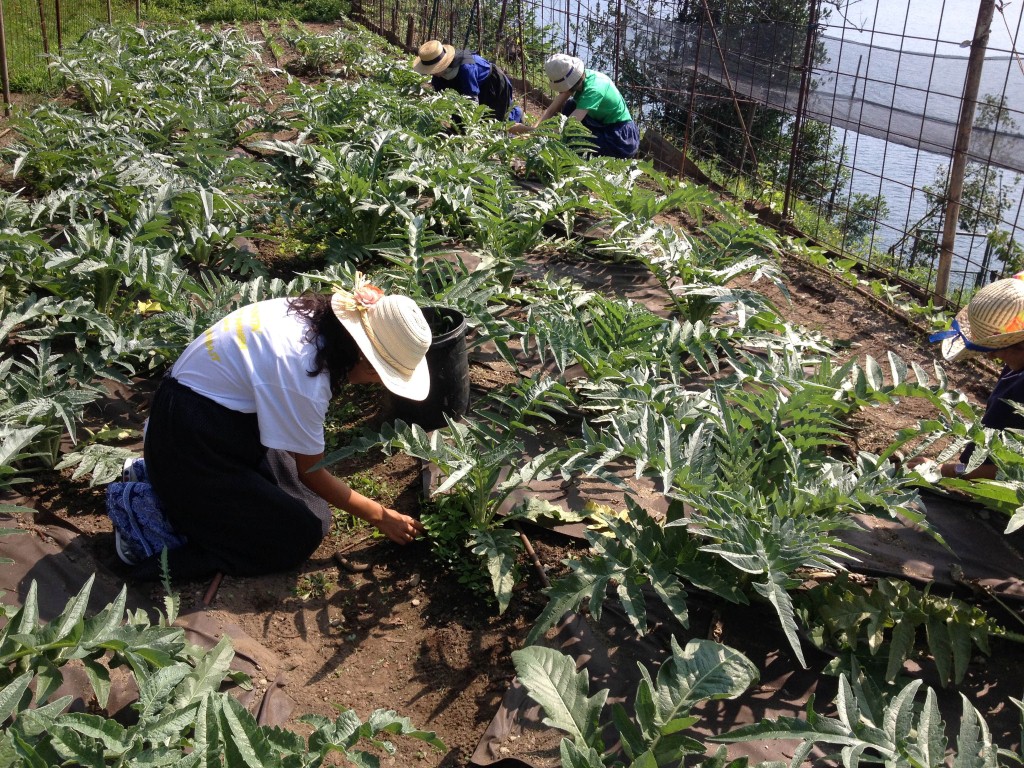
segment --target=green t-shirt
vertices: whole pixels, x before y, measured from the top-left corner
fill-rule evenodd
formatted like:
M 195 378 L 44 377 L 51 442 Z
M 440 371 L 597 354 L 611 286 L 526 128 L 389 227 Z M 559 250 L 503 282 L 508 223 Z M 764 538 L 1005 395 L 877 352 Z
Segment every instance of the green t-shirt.
M 628 121 L 632 119 L 624 100 L 614 83 L 605 74 L 587 69 L 584 80 L 584 87 L 581 92 L 576 95 L 576 108 L 587 110 L 589 116 L 601 124 L 608 125 Z

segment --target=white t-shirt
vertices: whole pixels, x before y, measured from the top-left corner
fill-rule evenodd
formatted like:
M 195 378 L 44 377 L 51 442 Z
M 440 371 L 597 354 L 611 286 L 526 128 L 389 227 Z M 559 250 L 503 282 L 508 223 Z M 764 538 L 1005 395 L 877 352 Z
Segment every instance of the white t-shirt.
M 288 299 L 282 298 L 255 303 L 234 311 L 193 341 L 173 366 L 172 375 L 181 383 L 196 392 L 234 411 L 257 414 L 261 441 L 265 447 L 312 455 L 324 451 L 324 422 L 331 395 L 329 376 L 326 371 L 317 376 L 307 375 L 314 367 L 316 344 L 304 341 L 308 326 L 302 316 L 288 312 Z

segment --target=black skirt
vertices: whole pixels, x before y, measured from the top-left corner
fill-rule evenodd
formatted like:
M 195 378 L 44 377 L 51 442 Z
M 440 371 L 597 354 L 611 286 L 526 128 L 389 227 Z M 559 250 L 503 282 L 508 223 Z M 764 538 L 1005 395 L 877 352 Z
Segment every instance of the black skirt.
M 172 578 L 199 579 L 219 571 L 234 575 L 257 575 L 291 569 L 301 564 L 315 551 L 328 529 L 331 517 L 328 505 L 300 482 L 293 458 L 285 451 L 269 451 L 260 441 L 257 416 L 231 410 L 199 394 L 169 376 L 162 381 L 154 397 L 145 439 L 146 468 L 152 485 L 175 531 L 185 536 L 189 543 L 168 553 Z M 159 578 L 158 557 L 137 565 L 135 575 L 140 578 Z

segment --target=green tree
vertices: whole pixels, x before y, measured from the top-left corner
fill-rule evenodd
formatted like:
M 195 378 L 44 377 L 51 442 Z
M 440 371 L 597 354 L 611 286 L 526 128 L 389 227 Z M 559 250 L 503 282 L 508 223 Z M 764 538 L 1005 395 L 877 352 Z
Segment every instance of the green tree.
M 987 242 L 983 270 L 994 258 L 1003 264 L 1003 272 L 1015 272 L 1024 267 L 1024 250 L 1007 230 L 999 228 L 1004 223 L 1003 215 L 1012 205 L 1021 177 L 1015 173 L 1007 183 L 1003 170 L 990 165 L 969 161 L 966 166 L 957 225 L 958 230 L 970 233 L 986 233 Z M 944 214 L 949 195 L 949 166 L 941 166 L 937 171 L 933 183 L 922 188 L 928 204 L 927 212 L 910 231 L 918 233 L 910 250 L 902 260 L 905 265 L 912 268 L 917 264 L 937 258 L 941 247 L 940 239 Z M 1005 103 L 1005 96 L 984 95 L 979 103 L 973 127 L 996 130 L 1015 130 L 1018 124 L 1010 115 Z

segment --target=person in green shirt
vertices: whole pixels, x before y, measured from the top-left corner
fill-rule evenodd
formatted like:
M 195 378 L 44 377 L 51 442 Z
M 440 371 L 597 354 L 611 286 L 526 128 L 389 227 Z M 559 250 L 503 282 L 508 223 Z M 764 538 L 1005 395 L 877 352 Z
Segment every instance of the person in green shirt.
M 593 133 L 598 154 L 611 157 L 630 158 L 635 156 L 639 148 L 639 132 L 620 93 L 614 83 L 603 73 L 586 69 L 581 58 L 556 53 L 545 62 L 545 73 L 557 94 L 540 119 L 540 123 L 560 113 L 565 114 L 579 121 Z M 510 127 L 511 133 L 520 134 L 534 129 L 523 124 Z

